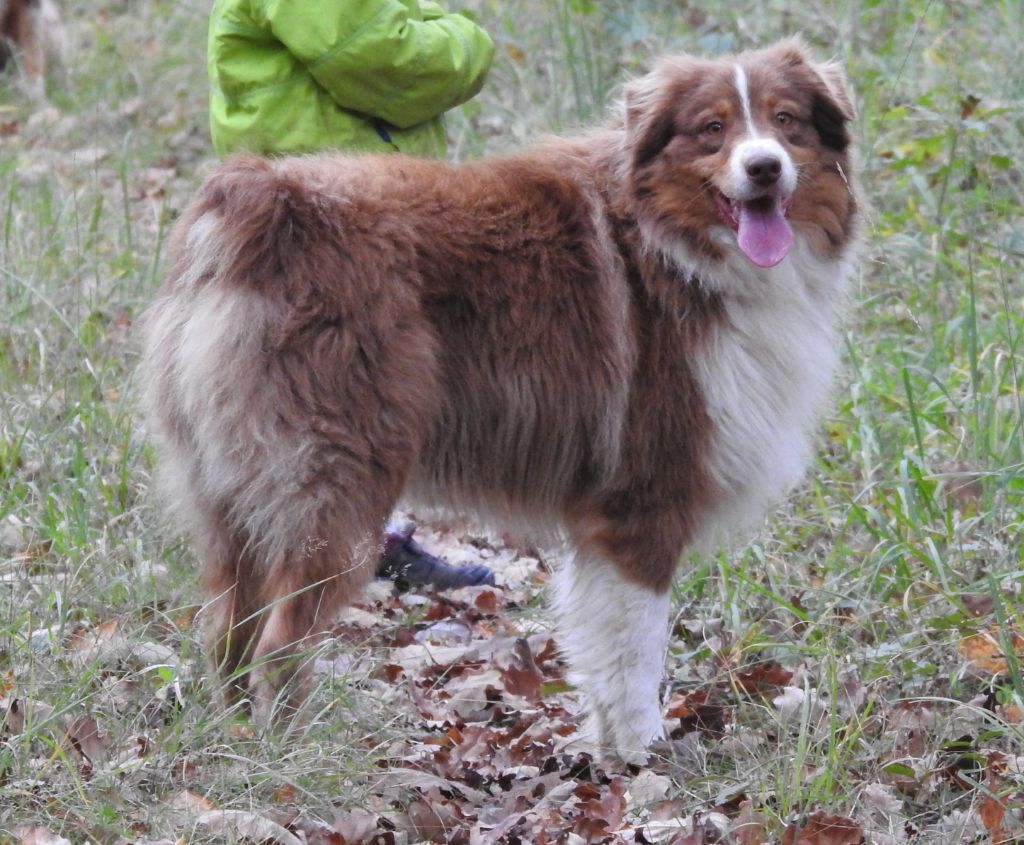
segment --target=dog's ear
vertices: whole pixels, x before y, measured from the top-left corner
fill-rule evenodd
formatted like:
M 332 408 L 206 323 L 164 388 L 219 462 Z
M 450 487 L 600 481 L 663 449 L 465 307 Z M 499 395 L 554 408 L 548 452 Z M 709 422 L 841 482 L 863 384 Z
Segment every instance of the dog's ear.
M 818 79 L 816 89 L 812 92 L 811 109 L 811 120 L 817 131 L 823 145 L 841 152 L 849 146 L 851 140 L 848 125 L 855 115 L 855 111 L 848 82 L 841 66 L 834 62 L 814 63 L 810 67 Z
M 847 124 L 856 116 L 848 81 L 842 67 L 834 61 L 822 62 L 813 61 L 804 42 L 796 37 L 778 43 L 767 51 L 774 59 L 791 68 L 802 80 L 804 87 L 809 90 L 811 109 L 811 120 L 823 145 L 840 152 L 847 148 L 851 139 Z
M 851 91 L 851 86 L 843 68 L 836 60 L 814 64 L 813 68 L 824 84 L 835 105 L 841 113 L 844 120 L 850 121 L 855 118 L 856 112 Z
M 624 91 L 624 115 L 626 140 L 634 169 L 641 167 L 651 161 L 668 145 L 675 133 L 675 116 L 671 106 L 671 99 L 667 94 L 669 75 L 666 63 L 662 62 L 651 72 L 630 82 Z

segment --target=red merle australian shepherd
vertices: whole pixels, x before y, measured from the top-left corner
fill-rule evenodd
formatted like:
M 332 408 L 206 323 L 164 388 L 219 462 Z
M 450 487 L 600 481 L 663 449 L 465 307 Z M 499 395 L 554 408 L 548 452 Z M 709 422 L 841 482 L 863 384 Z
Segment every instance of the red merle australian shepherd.
M 670 584 L 681 554 L 755 521 L 802 476 L 810 432 L 833 371 L 836 314 L 854 259 L 860 212 L 850 170 L 852 107 L 840 69 L 811 61 L 797 41 L 717 60 L 670 57 L 627 86 L 620 113 L 604 129 L 459 166 L 395 156 L 234 157 L 212 174 L 176 228 L 170 274 L 145 322 L 147 403 L 169 496 L 194 535 L 208 597 L 209 648 L 234 695 L 299 705 L 306 685 L 298 649 L 356 595 L 372 573 L 382 526 L 401 496 L 557 525 L 574 546 L 574 561 L 557 577 L 554 599 L 565 654 L 603 747 L 633 758 L 663 732 L 658 693 L 666 644 Z

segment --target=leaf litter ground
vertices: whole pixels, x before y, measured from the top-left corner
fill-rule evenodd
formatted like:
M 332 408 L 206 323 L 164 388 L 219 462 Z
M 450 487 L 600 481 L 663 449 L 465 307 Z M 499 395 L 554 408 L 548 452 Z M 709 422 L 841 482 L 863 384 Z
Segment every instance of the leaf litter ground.
M 936 743 L 938 720 L 952 709 L 941 702 L 886 700 L 851 667 L 826 690 L 813 662 L 761 660 L 744 664 L 720 620 L 689 618 L 682 607 L 675 621 L 677 641 L 669 660 L 664 706 L 666 736 L 644 766 L 625 766 L 587 745 L 579 700 L 567 682 L 553 627 L 540 598 L 557 558 L 443 522 L 420 530 L 425 545 L 453 562 L 484 561 L 497 573 L 497 586 L 467 588 L 444 594 L 394 591 L 388 582 L 374 582 L 360 601 L 344 612 L 313 658 L 323 693 L 352 689 L 387 714 L 387 736 L 353 733 L 353 744 L 376 763 L 358 786 L 310 811 L 298 793 L 303 788 L 285 778 L 246 809 L 222 804 L 208 788 L 202 753 L 179 753 L 155 800 L 160 821 L 138 819 L 139 843 L 165 841 L 150 837 L 157 830 L 179 837 L 342 845 L 430 842 L 463 843 L 716 843 L 811 845 L 928 841 L 931 833 L 1009 841 L 1023 832 L 1018 816 L 1005 808 L 1024 785 L 1024 759 L 987 746 L 983 727 L 999 705 L 982 699 L 951 710 L 966 732 L 957 739 Z M 168 758 L 155 750 L 166 739 L 161 730 L 205 682 L 201 657 L 182 657 L 174 638 L 198 625 L 193 607 L 151 628 L 152 641 L 123 635 L 121 619 L 75 626 L 58 639 L 51 631 L 36 631 L 36 653 L 57 656 L 101 677 L 107 719 L 116 714 L 138 730 L 106 732 L 87 706 L 58 714 L 44 701 L 24 698 L 16 671 L 8 675 L 2 732 L 8 743 L 25 734 L 29 722 L 50 724 L 49 737 L 83 781 L 138 782 L 140 773 Z M 763 760 L 768 743 L 791 749 L 789 739 L 856 730 L 877 752 L 859 781 L 859 794 L 841 806 L 787 806 L 780 790 L 766 789 L 761 778 L 742 778 L 742 762 Z M 1006 669 L 995 635 L 980 633 L 961 641 L 966 664 L 984 674 Z M 61 842 L 46 825 L 27 825 L 17 831 L 20 843 Z M 221 726 L 230 738 L 243 742 L 259 732 L 250 722 L 238 718 Z M 940 794 L 967 796 L 942 814 L 926 810 Z M 807 758 L 796 778 L 815 779 L 829 762 Z M 326 723 L 345 716 L 331 707 L 315 717 Z M 301 748 L 307 741 L 298 731 L 284 742 Z M 154 675 L 165 680 L 155 688 L 141 679 Z M 37 742 L 39 754 L 53 754 L 53 747 Z M 18 789 L 46 791 L 26 781 Z

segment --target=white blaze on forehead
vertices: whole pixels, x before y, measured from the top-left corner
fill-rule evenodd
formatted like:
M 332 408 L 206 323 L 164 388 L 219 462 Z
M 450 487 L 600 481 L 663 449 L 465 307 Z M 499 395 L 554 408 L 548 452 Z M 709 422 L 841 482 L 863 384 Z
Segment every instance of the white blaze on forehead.
M 758 132 L 754 120 L 747 74 L 738 62 L 734 67 L 734 82 L 741 106 L 744 125 L 730 153 L 721 190 L 730 202 L 730 215 L 737 234 L 737 245 L 742 253 L 759 268 L 774 267 L 786 257 L 793 243 L 793 232 L 785 217 L 789 197 L 796 188 L 796 169 L 790 155 L 770 131 Z M 777 168 L 775 179 L 767 170 Z M 755 206 L 754 200 L 763 201 Z
M 736 64 L 734 76 L 736 88 L 740 98 L 744 119 L 747 129 L 747 133 L 752 136 L 756 134 L 755 132 L 752 115 L 747 77 L 745 72 L 741 65 Z
M 796 169 L 790 156 L 778 141 L 757 131 L 753 117 L 747 73 L 739 63 L 734 68 L 734 83 L 740 100 L 745 128 L 743 139 L 734 149 L 729 157 L 727 178 L 724 191 L 731 200 L 746 200 L 761 195 L 764 191 L 751 183 L 747 175 L 746 166 L 748 161 L 761 157 L 778 158 L 782 167 L 779 183 L 779 188 L 784 195 L 795 191 L 797 179 Z

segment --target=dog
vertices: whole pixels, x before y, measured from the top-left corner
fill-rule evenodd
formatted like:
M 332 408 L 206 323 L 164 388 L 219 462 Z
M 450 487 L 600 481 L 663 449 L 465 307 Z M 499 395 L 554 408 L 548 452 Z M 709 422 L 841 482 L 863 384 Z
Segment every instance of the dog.
M 759 520 L 805 473 L 810 437 L 836 361 L 835 334 L 846 282 L 854 268 L 862 214 L 854 177 L 853 108 L 841 68 L 812 60 L 801 42 L 791 41 L 725 58 L 668 57 L 628 85 L 607 125 L 576 137 L 554 138 L 524 152 L 458 165 L 393 156 L 323 154 L 267 160 L 241 154 L 210 174 L 173 233 L 169 275 L 145 318 L 144 383 L 166 494 L 196 542 L 208 603 L 204 609 L 211 657 L 227 681 L 229 699 L 298 707 L 307 691 L 300 650 L 370 578 L 380 531 L 400 496 L 555 527 L 573 544 L 573 562 L 555 576 L 554 605 L 570 678 L 583 694 L 599 745 L 631 760 L 663 734 L 658 692 L 666 650 L 670 584 L 683 551 L 709 547 Z
M 45 81 L 48 71 L 55 68 L 62 71 L 65 67 L 65 35 L 58 10 L 53 0 L 0 0 L 0 69 L 13 59 L 17 62 L 21 73 L 22 86 L 29 97 L 38 101 L 45 99 Z

